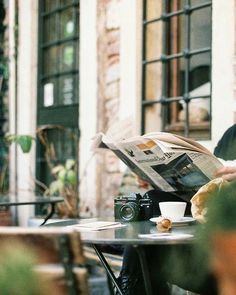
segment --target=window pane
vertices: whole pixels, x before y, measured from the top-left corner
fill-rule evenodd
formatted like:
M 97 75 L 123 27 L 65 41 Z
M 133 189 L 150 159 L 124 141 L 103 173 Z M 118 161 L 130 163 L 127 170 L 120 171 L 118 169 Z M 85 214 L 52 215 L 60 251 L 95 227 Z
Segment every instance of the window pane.
M 160 22 L 157 22 L 147 25 L 146 30 L 146 58 L 147 60 L 159 58 L 162 52 L 162 45 L 161 47 L 162 41 L 162 23 Z
M 146 133 L 156 131 L 160 129 L 161 121 L 161 104 L 159 103 L 157 103 L 150 106 L 146 107 L 145 108 L 145 116 L 144 114 L 145 122 L 145 128 L 144 132 Z
M 75 154 L 75 146 L 76 148 L 75 142 L 76 138 L 76 134 L 74 130 L 69 128 L 58 128 L 58 130 L 55 126 L 55 128 L 47 130 L 47 137 L 48 141 L 53 147 L 55 151 L 55 157 L 57 160 L 60 159 L 60 163 L 64 163 L 65 159 L 71 158 L 71 155 Z
M 62 105 L 70 105 L 76 102 L 75 96 L 76 98 L 76 92 L 75 79 L 74 75 L 66 75 L 68 76 L 64 76 L 59 79 L 59 104 Z
M 69 5 L 73 3 L 73 0 L 60 0 L 61 2 L 61 6 Z
M 190 44 L 191 49 L 197 49 L 211 46 L 211 10 L 208 6 L 208 8 L 196 10 L 191 15 L 191 25 L 190 29 L 191 33 Z
M 159 63 L 152 63 L 154 64 L 150 64 L 146 65 L 146 70 L 145 77 L 146 81 L 145 94 L 145 100 L 159 100 L 161 96 L 162 92 L 161 93 L 162 83 L 162 79 L 161 75 L 162 73 L 161 68 L 161 64 Z
M 76 27 L 74 22 L 73 15 L 73 9 L 71 8 L 69 8 L 61 12 L 60 25 L 60 35 L 61 39 L 73 36 L 75 33 L 75 27 Z
M 211 62 L 211 58 L 210 53 L 203 53 L 191 57 L 190 64 L 190 83 L 189 81 L 190 86 L 190 90 L 192 90 L 201 85 L 205 84 L 205 83 L 210 81 L 211 77 L 210 78 L 211 72 L 211 68 L 210 66 Z M 206 93 L 209 94 L 209 93 L 210 92 Z
M 146 18 L 147 20 L 160 17 L 160 16 L 162 12 L 162 1 L 151 0 L 147 0 L 146 3 Z
M 169 10 L 169 11 L 176 12 L 174 11 L 182 10 L 186 4 L 186 0 L 171 0 L 168 2 Z
M 56 83 L 56 79 L 47 79 L 43 84 L 43 107 L 50 107 L 56 104 L 56 99 L 57 95 L 56 90 L 57 88 Z
M 44 0 L 44 11 L 47 12 L 51 11 L 57 8 L 58 6 L 58 0 Z
M 57 33 L 56 27 L 57 29 L 56 22 L 56 15 L 54 14 L 51 16 L 47 16 L 49 17 L 45 18 L 43 34 L 43 39 L 44 43 L 49 42 L 55 41 L 57 37 L 56 31 Z
M 75 52 L 75 43 L 73 42 L 68 42 L 60 46 L 60 72 L 72 70 L 76 67 Z
M 184 91 L 184 71 L 185 70 L 181 69 L 181 65 L 183 62 L 183 58 L 179 59 L 176 58 L 168 62 L 167 67 L 169 76 L 168 77 L 168 81 L 166 81 L 167 85 L 167 92 L 169 97 L 174 97 L 178 96 L 183 95 Z
M 171 34 L 169 38 L 168 47 L 168 53 L 171 54 L 175 54 L 181 52 L 185 49 L 187 44 L 186 40 L 186 36 L 185 25 L 186 27 L 185 21 L 185 17 L 182 15 L 178 16 L 175 16 L 170 18 L 169 24 L 171 32 Z
M 191 6 L 195 6 L 206 3 L 210 2 L 210 0 L 190 0 L 191 2 Z
M 44 67 L 43 68 L 43 74 L 47 75 L 51 74 L 56 73 L 58 69 L 57 68 L 58 63 L 57 52 L 58 48 L 55 46 L 49 48 L 44 50 L 43 54 L 43 58 L 44 64 L 43 62 Z

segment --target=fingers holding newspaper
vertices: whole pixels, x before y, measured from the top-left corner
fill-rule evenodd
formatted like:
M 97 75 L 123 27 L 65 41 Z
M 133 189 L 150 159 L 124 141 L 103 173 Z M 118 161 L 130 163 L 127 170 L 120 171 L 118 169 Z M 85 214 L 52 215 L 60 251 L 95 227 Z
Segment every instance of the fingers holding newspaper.
M 236 166 L 226 166 L 219 168 L 215 173 L 216 177 L 221 177 L 225 180 L 229 181 L 233 181 L 236 180 Z

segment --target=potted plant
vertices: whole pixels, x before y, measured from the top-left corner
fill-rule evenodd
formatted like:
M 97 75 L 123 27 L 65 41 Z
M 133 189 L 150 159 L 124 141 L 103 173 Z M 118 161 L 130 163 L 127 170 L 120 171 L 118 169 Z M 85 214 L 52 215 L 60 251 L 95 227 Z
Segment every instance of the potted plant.
M 57 212 L 59 216 L 63 218 L 68 217 L 73 218 L 78 217 L 78 203 L 77 182 L 76 163 L 74 159 L 67 159 L 64 165 L 61 164 L 57 165 L 50 170 L 53 175 L 55 180 L 50 183 L 49 187 L 45 190 L 44 195 L 60 195 L 64 197 L 64 202 L 57 205 Z
M 47 185 L 37 180 L 36 179 L 36 184 L 42 191 L 43 195 L 48 196 L 60 196 L 64 197 L 64 202 L 56 205 L 56 211 L 59 218 L 73 218 L 78 217 L 78 192 L 77 169 L 77 164 L 75 160 L 70 158 L 66 159 L 64 163 L 55 161 L 55 150 L 53 147 L 53 143 L 48 141 L 46 134 L 46 129 L 55 128 L 59 128 L 60 130 L 64 130 L 62 126 L 54 126 L 48 125 L 40 128 L 36 130 L 36 135 L 40 142 L 44 147 L 44 156 L 49 170 L 52 176 L 53 180 Z M 23 134 L 19 135 L 15 134 L 10 134 L 6 136 L 6 142 L 9 144 L 15 143 L 20 147 L 23 153 L 27 153 L 31 151 L 32 143 L 36 138 L 32 136 Z

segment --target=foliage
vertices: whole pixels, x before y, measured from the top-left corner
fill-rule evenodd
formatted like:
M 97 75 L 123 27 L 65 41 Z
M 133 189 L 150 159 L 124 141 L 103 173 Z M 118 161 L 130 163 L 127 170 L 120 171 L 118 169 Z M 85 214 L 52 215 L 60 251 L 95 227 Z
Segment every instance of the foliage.
M 207 210 L 206 218 L 206 222 L 203 226 L 204 235 L 207 239 L 212 237 L 216 233 L 223 231 L 232 231 L 236 230 L 236 216 L 235 212 L 236 208 L 236 182 L 230 182 L 215 193 L 215 195 L 206 202 Z
M 32 141 L 36 139 L 35 138 L 29 135 L 22 135 L 10 134 L 5 136 L 6 142 L 10 144 L 13 143 L 15 143 L 20 146 L 21 149 L 23 153 L 28 153 L 31 149 L 32 145 Z
M 206 223 L 198 225 L 197 234 L 196 252 L 196 256 L 201 255 L 205 260 L 207 265 L 212 253 L 213 245 L 216 235 L 224 233 L 232 232 L 236 230 L 236 216 L 235 212 L 236 208 L 236 182 L 230 182 L 219 190 L 215 192 L 214 196 L 208 199 L 206 203 L 207 210 L 206 217 Z
M 78 207 L 77 168 L 76 161 L 73 159 L 66 159 L 64 163 L 59 163 L 55 161 L 55 149 L 52 142 L 49 142 L 46 134 L 46 130 L 53 128 L 57 128 L 61 130 L 65 130 L 60 126 L 54 126 L 48 125 L 37 130 L 36 135 L 41 143 L 45 149 L 44 156 L 49 170 L 54 179 L 49 183 L 48 187 L 43 183 L 37 180 L 36 179 L 36 184 L 42 188 L 44 196 L 63 196 L 65 201 L 61 204 L 57 204 L 57 212 L 60 217 L 78 217 Z M 23 153 L 29 153 L 31 149 L 33 141 L 37 139 L 32 136 L 23 134 L 19 135 L 15 134 L 10 134 L 5 137 L 6 142 L 9 144 L 15 143 L 20 147 Z M 0 181 L 1 183 L 1 176 Z
M 33 267 L 35 262 L 35 258 L 32 252 L 21 245 L 20 243 L 14 246 L 7 243 L 1 248 L 0 267 L 0 286 L 1 294 L 22 295 L 41 295 L 46 294 L 44 291 L 44 287 L 40 282 L 39 278 L 33 270 Z
M 56 147 L 54 142 L 49 138 L 48 133 L 52 130 L 56 130 L 61 133 L 66 134 L 68 139 L 71 139 L 77 144 L 78 137 L 72 132 L 63 126 L 59 125 L 46 125 L 38 128 L 36 133 L 38 138 L 40 142 L 44 148 L 44 156 L 49 170 L 54 179 L 48 186 L 44 193 L 46 195 L 59 195 L 64 197 L 64 202 L 57 205 L 57 212 L 60 217 L 78 217 L 78 204 L 79 200 L 78 195 L 78 183 L 77 164 L 75 160 L 70 158 L 66 159 L 62 162 L 58 163 L 56 152 Z
M 57 211 L 61 217 L 78 217 L 77 206 L 78 197 L 77 194 L 77 171 L 76 164 L 75 160 L 71 159 L 67 159 L 64 165 L 60 164 L 52 168 L 51 171 L 54 176 L 55 180 L 51 182 L 49 186 L 45 191 L 44 195 L 59 195 L 64 196 L 64 204 L 57 204 Z

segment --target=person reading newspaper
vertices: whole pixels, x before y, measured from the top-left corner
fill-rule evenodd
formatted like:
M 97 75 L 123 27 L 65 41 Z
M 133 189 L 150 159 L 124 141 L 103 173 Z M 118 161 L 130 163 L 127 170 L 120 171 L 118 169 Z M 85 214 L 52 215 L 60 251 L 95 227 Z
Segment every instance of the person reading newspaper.
M 170 201 L 183 200 L 188 202 L 186 213 L 189 216 L 191 207 L 189 202 L 194 193 L 203 185 L 215 178 L 215 171 L 223 167 L 222 161 L 196 141 L 174 134 L 163 132 L 154 132 L 146 134 L 142 136 L 136 136 L 131 132 L 134 128 L 132 119 L 126 120 L 111 127 L 106 134 L 98 133 L 94 140 L 94 147 L 104 148 L 108 148 L 112 151 L 141 179 L 149 183 L 153 190 L 149 191 L 148 195 L 152 200 L 155 210 L 154 215 L 160 215 L 159 207 L 158 205 L 160 201 Z
M 139 169 L 130 158 L 134 158 L 134 152 L 130 149 L 125 150 L 129 156 L 124 161 L 138 176 L 138 180 L 141 186 L 148 188 L 149 183 L 155 188 L 149 191 L 151 198 L 158 201 L 175 200 L 180 197 L 189 203 L 191 198 L 201 185 L 216 177 L 220 176 L 230 181 L 236 179 L 236 167 L 234 159 L 236 159 L 236 125 L 234 125 L 226 131 L 214 150 L 215 157 L 211 155 L 203 149 L 191 151 L 185 148 L 180 149 L 178 157 L 175 151 L 165 151 L 176 156 L 172 164 L 179 164 L 179 156 L 181 156 L 183 165 L 175 166 L 174 172 L 178 173 L 183 168 L 179 178 L 174 178 L 172 166 L 171 170 L 163 169 L 166 173 L 162 173 L 162 178 L 157 181 L 153 179 L 152 175 L 146 173 L 147 169 Z M 163 295 L 171 294 L 169 284 L 175 284 L 184 289 L 204 295 L 212 295 L 217 294 L 217 289 L 215 279 L 210 273 L 204 276 L 201 276 L 204 258 L 196 262 L 194 258 L 195 253 L 189 244 L 184 246 L 157 247 L 153 246 L 148 247 L 146 253 L 151 279 L 153 294 L 159 294 Z M 127 246 L 124 250 L 122 268 L 118 280 L 120 286 L 125 295 L 140 294 L 144 294 L 144 285 L 140 271 L 141 269 L 137 255 L 133 247 Z M 177 276 L 173 271 L 171 258 L 167 261 L 164 257 L 170 257 L 174 252 L 176 257 L 181 257 L 180 265 L 181 269 Z M 152 164 L 152 168 L 160 177 L 158 166 L 163 164 L 157 163 Z M 153 151 L 149 144 L 148 149 L 144 148 L 146 155 L 150 155 Z M 195 169 L 196 159 L 197 154 L 202 161 L 196 163 L 197 169 Z M 206 174 L 201 172 L 210 167 Z M 115 151 L 123 161 L 120 152 Z M 173 140 L 171 148 L 174 147 Z M 189 177 L 192 173 L 193 179 Z M 167 187 L 160 187 L 164 184 Z M 188 165 L 193 169 L 188 169 Z M 207 167 L 203 165 L 207 163 Z M 177 148 L 181 147 L 177 145 Z
M 217 289 L 215 279 L 211 274 L 203 276 L 195 274 L 202 270 L 200 269 L 205 267 L 203 259 L 197 261 L 193 258 L 195 254 L 191 245 L 183 246 L 157 246 L 150 246 L 146 248 L 146 255 L 151 276 L 151 281 L 153 290 L 153 294 L 159 294 L 166 295 L 171 294 L 169 283 L 177 285 L 184 289 L 204 295 L 212 295 L 217 294 Z M 236 123 L 224 133 L 224 134 L 214 150 L 214 154 L 219 158 L 219 162 L 224 165 L 216 164 L 211 171 L 211 179 L 217 177 L 221 177 L 229 181 L 236 180 Z M 123 256 L 123 263 L 119 278 L 118 277 L 119 284 L 125 295 L 140 295 L 145 293 L 138 256 L 134 248 L 130 246 L 125 246 Z M 158 190 L 154 184 L 154 189 L 148 192 L 150 196 L 156 202 L 169 200 L 174 201 L 178 198 L 182 198 L 189 203 L 188 210 L 190 209 L 190 200 L 196 191 L 196 188 L 193 184 L 192 190 L 182 191 L 166 191 Z M 181 257 L 181 269 L 180 276 L 172 277 L 172 271 L 171 261 L 167 262 L 165 257 L 169 257 L 174 253 L 176 257 Z M 148 188 L 149 181 L 139 176 L 139 184 L 143 187 Z M 197 181 L 204 181 L 201 177 L 196 177 Z M 182 188 L 187 184 L 182 182 Z

